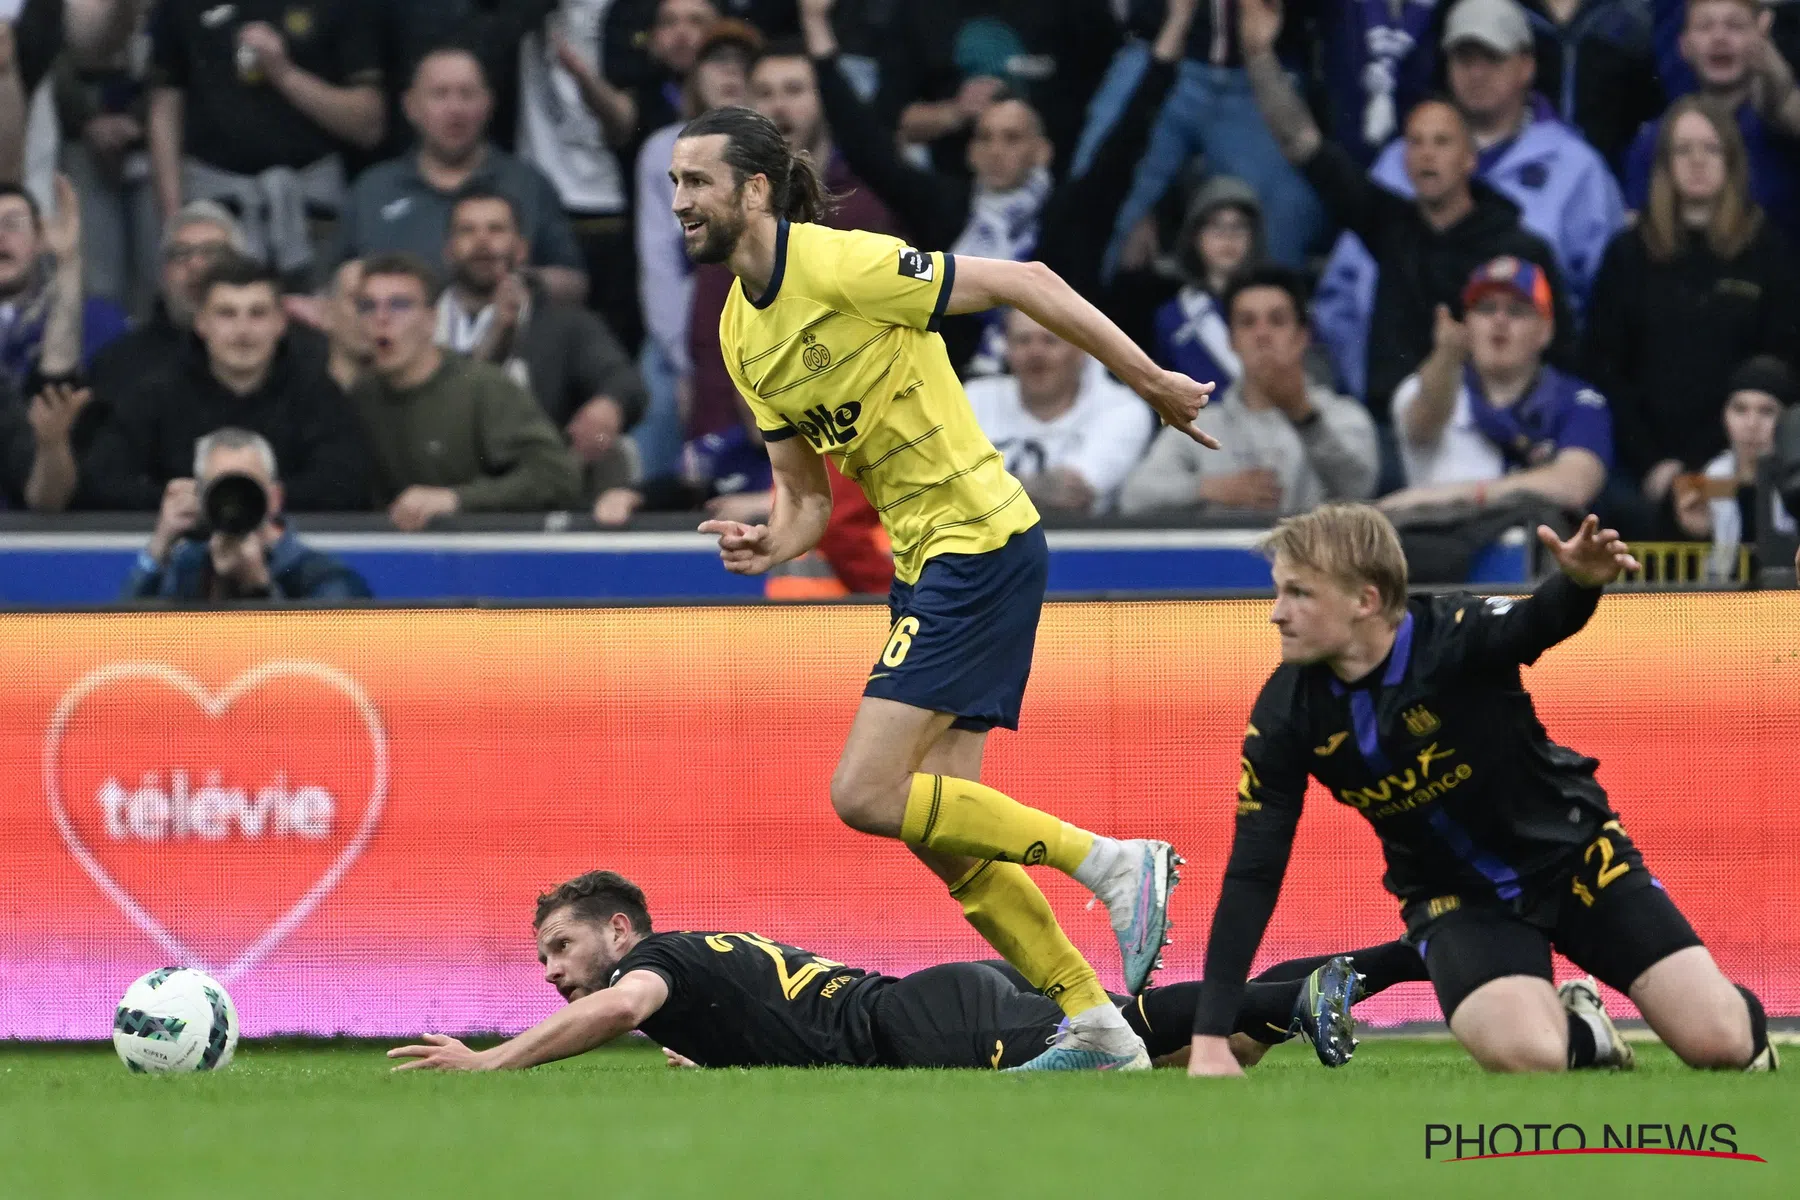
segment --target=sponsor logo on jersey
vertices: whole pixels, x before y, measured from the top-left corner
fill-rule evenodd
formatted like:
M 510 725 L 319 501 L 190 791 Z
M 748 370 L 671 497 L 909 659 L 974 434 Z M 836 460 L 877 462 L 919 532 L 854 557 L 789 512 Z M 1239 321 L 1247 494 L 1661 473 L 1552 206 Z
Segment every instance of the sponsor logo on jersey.
M 1415 736 L 1426 736 L 1438 730 L 1442 726 L 1439 718 L 1424 706 L 1420 705 L 1403 712 L 1403 719 L 1409 732 Z
M 1242 771 L 1237 789 L 1239 798 L 1237 805 L 1237 815 L 1241 816 L 1261 810 L 1262 805 L 1254 796 L 1254 791 L 1262 785 L 1253 766 L 1247 757 L 1241 757 Z
M 1323 745 L 1313 748 L 1314 755 L 1321 757 L 1328 757 L 1334 754 L 1347 738 L 1348 734 L 1345 730 L 1332 734 Z
M 862 405 L 857 401 L 850 401 L 831 409 L 820 405 L 804 411 L 799 420 L 792 422 L 816 449 L 847 445 L 857 437 L 856 423 L 862 414 Z
M 1456 753 L 1454 748 L 1440 751 L 1435 741 L 1418 753 L 1418 767 L 1387 775 L 1370 787 L 1340 789 L 1337 794 L 1341 801 L 1363 811 L 1372 819 L 1381 819 L 1416 809 L 1439 798 L 1458 787 L 1473 776 L 1473 768 L 1467 763 L 1459 763 L 1434 777 L 1432 773 L 1437 762 L 1451 759 Z

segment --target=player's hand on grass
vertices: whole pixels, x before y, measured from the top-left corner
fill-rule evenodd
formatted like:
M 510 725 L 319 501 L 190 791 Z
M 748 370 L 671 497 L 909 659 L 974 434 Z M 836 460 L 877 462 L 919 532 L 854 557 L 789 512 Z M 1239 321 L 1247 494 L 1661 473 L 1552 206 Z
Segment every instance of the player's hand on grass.
M 770 545 L 770 530 L 766 524 L 748 525 L 741 522 L 728 520 L 709 520 L 698 525 L 699 532 L 717 536 L 723 565 L 730 572 L 742 575 L 758 575 L 766 572 L 775 564 Z
M 667 1047 L 663 1047 L 662 1050 L 669 1067 L 674 1068 L 698 1068 L 699 1064 Z
M 1159 415 L 1165 423 L 1179 430 L 1198 443 L 1212 449 L 1221 449 L 1221 443 L 1211 435 L 1196 429 L 1193 423 L 1198 414 L 1206 405 L 1216 386 L 1210 382 L 1202 383 L 1178 372 L 1162 370 L 1139 393 Z
M 1564 573 L 1573 581 L 1587 587 L 1601 587 L 1614 581 L 1624 571 L 1642 569 L 1616 530 L 1601 529 L 1597 516 L 1589 514 L 1568 541 L 1561 540 L 1549 526 L 1540 525 L 1537 531 L 1540 541 L 1553 555 Z
M 425 1034 L 423 1043 L 399 1047 L 386 1052 L 389 1059 L 408 1059 L 391 1069 L 397 1071 L 413 1069 L 478 1071 L 490 1069 L 489 1062 L 482 1052 L 474 1051 L 457 1039 L 441 1034 Z
M 1222 1077 L 1241 1077 L 1246 1073 L 1232 1052 L 1227 1038 L 1221 1037 L 1196 1035 L 1191 1041 L 1187 1073 L 1191 1076 Z

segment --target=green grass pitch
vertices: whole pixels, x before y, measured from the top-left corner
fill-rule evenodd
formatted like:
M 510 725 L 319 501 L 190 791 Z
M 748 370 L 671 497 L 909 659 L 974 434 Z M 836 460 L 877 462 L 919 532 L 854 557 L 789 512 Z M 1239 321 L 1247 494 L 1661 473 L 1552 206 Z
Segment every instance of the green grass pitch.
M 1659 1047 L 1643 1047 L 1635 1075 L 1486 1078 L 1447 1042 L 1370 1038 L 1341 1071 L 1323 1070 L 1305 1047 L 1280 1047 L 1245 1081 L 1190 1081 L 1180 1074 L 1007 1077 L 984 1073 L 847 1071 L 673 1071 L 641 1041 L 524 1074 L 390 1074 L 380 1046 L 361 1043 L 245 1044 L 230 1070 L 213 1076 L 132 1077 L 107 1047 L 0 1046 L 0 1196 L 47 1200 L 57 1197 L 515 1197 L 983 1197 L 1315 1196 L 1405 1198 L 1800 1197 L 1800 1079 L 1790 1072 L 1752 1077 L 1687 1072 Z M 1731 1123 L 1739 1149 L 1768 1163 L 1664 1157 L 1584 1156 L 1464 1162 L 1425 1161 L 1426 1124 L 1579 1123 L 1597 1143 L 1603 1123 Z

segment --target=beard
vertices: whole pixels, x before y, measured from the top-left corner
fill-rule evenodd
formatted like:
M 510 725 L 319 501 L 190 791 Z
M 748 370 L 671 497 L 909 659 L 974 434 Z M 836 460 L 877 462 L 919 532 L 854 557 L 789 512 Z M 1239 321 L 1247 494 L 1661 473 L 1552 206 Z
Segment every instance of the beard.
M 20 262 L 9 257 L 0 263 L 0 295 L 9 298 L 30 290 L 35 274 L 32 262 Z
M 453 265 L 452 278 L 455 284 L 466 292 L 484 299 L 490 299 L 497 290 L 500 283 L 506 276 L 506 271 L 492 260 L 463 260 Z
M 568 979 L 558 990 L 565 1000 L 570 1002 L 581 997 L 571 993 L 579 991 L 584 994 L 592 994 L 603 990 L 609 986 L 610 976 L 620 959 L 596 956 L 579 977 Z
M 687 247 L 687 254 L 691 263 L 702 265 L 724 263 L 734 251 L 745 230 L 746 222 L 741 213 L 732 216 L 720 215 L 706 218 L 705 236 L 699 247 Z

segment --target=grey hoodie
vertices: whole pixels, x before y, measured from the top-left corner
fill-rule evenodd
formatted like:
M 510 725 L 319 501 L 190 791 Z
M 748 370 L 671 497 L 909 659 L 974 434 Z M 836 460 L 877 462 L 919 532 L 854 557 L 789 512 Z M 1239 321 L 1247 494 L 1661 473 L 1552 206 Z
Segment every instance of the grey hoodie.
M 1261 262 L 1265 255 L 1264 216 L 1258 195 L 1252 186 L 1237 177 L 1216 174 L 1197 189 L 1189 204 L 1186 216 L 1177 240 L 1173 261 L 1177 274 L 1189 285 L 1208 290 L 1207 276 L 1196 249 L 1197 234 L 1204 221 L 1220 208 L 1231 206 L 1244 210 L 1250 216 L 1253 232 L 1252 247 L 1241 267 L 1250 268 Z
M 1314 384 L 1307 391 L 1317 415 L 1304 428 L 1295 425 L 1277 409 L 1252 410 L 1243 403 L 1241 386 L 1235 384 L 1217 401 L 1204 408 L 1194 422 L 1196 428 L 1214 434 L 1223 444 L 1221 451 L 1206 450 L 1179 430 L 1163 429 L 1123 487 L 1117 506 L 1126 516 L 1157 511 L 1195 511 L 1205 506 L 1198 496 L 1202 479 L 1261 467 L 1274 471 L 1281 487 L 1280 514 L 1305 512 L 1327 501 L 1367 501 L 1374 493 L 1379 465 L 1376 430 L 1368 411 L 1359 403 Z

